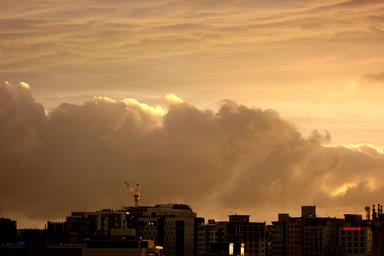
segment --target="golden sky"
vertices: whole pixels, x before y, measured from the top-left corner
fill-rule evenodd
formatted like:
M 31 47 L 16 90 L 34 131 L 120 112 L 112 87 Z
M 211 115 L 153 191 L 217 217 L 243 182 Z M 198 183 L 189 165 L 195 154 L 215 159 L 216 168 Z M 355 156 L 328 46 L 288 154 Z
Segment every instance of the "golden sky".
M 47 120 L 62 109 L 58 106 L 64 102 L 80 110 L 97 99 L 109 100 L 117 104 L 135 105 L 150 112 L 162 122 L 168 108 L 163 99 L 165 95 L 173 93 L 203 113 L 207 109 L 214 114 L 228 104 L 227 100 L 252 108 L 271 109 L 278 112 L 282 118 L 294 124 L 296 130 L 307 138 L 313 129 L 317 129 L 323 134 L 329 132 L 331 139 L 327 145 L 344 145 L 346 150 L 361 144 L 370 144 L 379 148 L 384 147 L 384 110 L 382 102 L 384 98 L 384 2 L 380 0 L 199 0 L 190 1 L 164 0 L 133 1 L 117 0 L 56 0 L 3 0 L 0 9 L 0 81 L 8 81 L 3 93 L 20 99 L 17 93 L 9 93 L 9 87 L 24 82 L 18 90 L 28 90 L 27 102 L 41 101 Z M 334 193 L 358 184 L 358 175 L 328 188 Z M 372 185 L 373 178 L 360 178 Z M 279 181 L 274 180 L 271 185 L 279 187 Z M 8 97 L 0 95 L 0 100 Z M 324 176 L 322 181 L 329 179 Z

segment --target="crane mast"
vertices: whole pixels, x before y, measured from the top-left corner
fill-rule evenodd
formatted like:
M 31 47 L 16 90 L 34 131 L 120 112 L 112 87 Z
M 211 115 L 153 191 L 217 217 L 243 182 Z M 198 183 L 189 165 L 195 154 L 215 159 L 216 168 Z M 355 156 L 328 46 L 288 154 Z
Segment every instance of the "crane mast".
M 128 190 L 130 191 L 134 198 L 134 206 L 137 207 L 138 207 L 139 203 L 139 199 L 141 198 L 139 186 L 141 185 L 139 184 L 131 184 L 126 181 L 124 182 Z

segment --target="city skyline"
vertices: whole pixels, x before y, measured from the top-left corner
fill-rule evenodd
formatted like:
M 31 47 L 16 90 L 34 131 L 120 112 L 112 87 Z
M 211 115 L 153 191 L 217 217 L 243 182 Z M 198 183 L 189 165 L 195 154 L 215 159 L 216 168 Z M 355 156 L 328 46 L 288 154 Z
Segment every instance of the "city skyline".
M 133 203 L 123 181 L 140 184 L 142 191 L 141 204 L 148 205 L 156 203 L 187 203 L 204 216 L 223 219 L 230 213 L 249 213 L 257 220 L 273 220 L 276 212 L 297 212 L 296 205 L 319 205 L 319 215 L 336 216 L 343 212 L 364 213 L 364 206 L 382 201 L 384 171 L 384 111 L 381 106 L 384 95 L 384 2 L 380 0 L 293 0 L 281 1 L 227 0 L 221 1 L 205 0 L 191 1 L 169 0 L 128 1 L 112 0 L 107 2 L 96 0 L 74 1 L 40 1 L 5 0 L 0 11 L 0 146 L 0 215 L 18 220 L 23 227 L 42 226 L 46 219 L 60 219 L 68 210 L 80 209 L 116 208 Z
M 293 216 L 289 213 L 281 213 L 269 224 L 259 221 L 252 221 L 249 214 L 229 214 L 227 220 L 219 220 L 201 218 L 190 206 L 183 204 L 159 204 L 151 206 L 140 206 L 135 199 L 135 206 L 118 209 L 102 209 L 94 211 L 75 211 L 65 217 L 65 221 L 56 222 L 48 221 L 44 229 L 18 229 L 15 221 L 11 219 L 0 218 L 0 251 L 2 255 L 29 255 L 37 251 L 44 255 L 71 255 L 75 256 L 116 254 L 121 255 L 196 256 L 246 256 L 285 256 L 290 255 L 369 256 L 383 255 L 383 205 L 374 205 L 365 207 L 365 215 L 350 213 L 345 213 L 342 218 L 318 216 L 315 205 L 301 206 L 301 215 Z

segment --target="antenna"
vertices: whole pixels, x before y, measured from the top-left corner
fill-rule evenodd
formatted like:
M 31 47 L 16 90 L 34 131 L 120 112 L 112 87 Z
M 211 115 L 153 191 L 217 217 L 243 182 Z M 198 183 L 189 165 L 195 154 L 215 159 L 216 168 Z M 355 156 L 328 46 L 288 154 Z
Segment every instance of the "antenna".
M 363 209 L 365 209 L 366 215 L 366 219 L 369 220 L 370 220 L 371 210 L 370 206 L 367 206 Z

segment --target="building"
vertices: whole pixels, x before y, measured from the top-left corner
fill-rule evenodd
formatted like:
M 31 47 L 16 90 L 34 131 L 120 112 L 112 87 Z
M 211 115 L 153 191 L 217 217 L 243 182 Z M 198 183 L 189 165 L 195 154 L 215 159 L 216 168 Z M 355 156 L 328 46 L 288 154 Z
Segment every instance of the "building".
M 52 222 L 48 221 L 46 228 L 46 236 L 47 236 L 46 240 L 48 244 L 55 244 L 68 243 L 71 241 L 70 237 L 69 232 L 66 232 L 65 222 Z
M 208 223 L 199 225 L 198 230 L 197 255 L 200 256 L 238 255 L 246 255 L 253 256 L 266 255 L 265 222 L 249 222 L 250 215 L 229 215 L 229 221 L 223 221 L 217 222 L 214 220 L 208 220 Z
M 154 241 L 150 240 L 139 240 L 135 239 L 133 240 L 101 240 L 87 241 L 86 245 L 82 249 L 82 256 L 104 256 L 108 255 L 119 256 L 162 256 L 162 247 L 156 247 Z
M 135 230 L 128 224 L 131 220 L 130 219 L 130 215 L 124 210 L 120 210 L 104 209 L 99 211 L 93 212 L 73 212 L 70 216 L 66 217 L 66 222 L 64 223 L 65 231 L 71 235 L 73 242 L 80 242 L 85 239 L 99 238 L 108 237 L 134 237 L 136 234 Z
M 272 256 L 272 244 L 273 230 L 273 226 L 271 225 L 266 225 L 265 230 L 265 256 Z
M 205 256 L 207 251 L 207 236 L 206 232 L 205 219 L 203 218 L 198 217 L 195 221 L 195 236 L 194 240 L 195 242 L 194 246 L 195 250 L 195 255 L 198 256 Z
M 14 244 L 16 241 L 16 225 L 17 227 L 16 221 L 6 218 L 0 218 L 0 244 Z
M 338 255 L 338 246 L 337 242 L 338 236 L 338 228 L 341 224 L 342 220 L 328 217 L 324 218 L 316 217 L 316 206 L 302 206 L 301 211 L 301 217 L 292 217 L 288 214 L 284 213 L 278 215 L 278 221 L 272 222 L 272 237 L 271 241 L 272 247 L 271 251 L 273 256 L 315 256 Z
M 304 219 L 297 217 L 291 217 L 287 214 L 278 214 L 278 221 L 271 222 L 273 226 L 272 237 L 272 255 L 277 256 L 299 256 L 303 255 L 303 239 Z
M 227 225 L 227 231 L 226 235 L 228 243 L 233 245 L 234 254 L 258 256 L 265 256 L 265 247 L 266 243 L 265 236 L 265 222 L 249 222 L 249 215 L 229 215 L 229 221 Z
M 115 256 L 162 256 L 162 248 L 155 246 L 153 241 L 136 239 L 127 239 L 125 240 L 87 240 L 86 242 L 79 244 L 71 244 L 49 245 L 42 243 L 43 242 L 36 244 L 28 240 L 25 244 L 21 244 L 9 246 L 0 246 L 0 255 L 9 256 L 28 256 L 32 255 L 41 256 L 104 256 L 108 255 Z
M 338 228 L 342 225 L 343 221 L 341 219 L 327 217 L 315 218 L 306 219 L 304 223 L 303 230 L 303 256 L 323 256 L 339 255 L 340 251 L 338 247 Z
M 343 225 L 339 227 L 338 237 L 340 247 L 345 256 L 372 256 L 372 231 L 370 221 L 366 220 L 362 220 L 362 215 L 352 214 L 345 214 L 345 220 Z
M 340 219 L 328 217 L 316 217 L 316 208 L 313 206 L 303 206 L 301 217 L 291 217 L 287 214 L 279 214 L 278 221 L 273 222 L 272 235 L 272 256 L 291 256 L 295 255 L 312 256 L 371 256 L 373 251 L 373 246 L 371 224 L 371 220 L 362 220 L 362 215 L 352 214 L 345 214 L 344 219 Z
M 200 239 L 204 239 L 205 241 L 204 246 L 205 250 L 198 248 L 199 253 L 200 252 L 199 256 L 203 256 L 208 255 L 208 256 L 227 255 L 229 254 L 229 243 L 227 240 L 227 222 L 217 222 L 211 219 L 205 225 L 201 227 L 199 234 L 203 233 L 203 238 L 197 238 Z
M 80 242 L 85 239 L 89 239 L 95 237 L 97 234 L 97 216 L 96 212 L 72 212 L 71 215 L 66 217 L 65 226 L 65 232 L 69 233 L 73 242 Z
M 164 255 L 169 256 L 193 256 L 195 252 L 195 228 L 196 214 L 188 205 L 182 204 L 161 204 L 154 206 L 128 207 L 124 209 L 131 220 L 132 224 L 130 224 L 136 231 L 136 235 L 144 239 L 150 239 L 154 240 L 156 244 L 162 246 L 164 249 Z
M 105 209 L 94 212 L 74 212 L 66 218 L 65 227 L 65 231 L 69 233 L 72 242 L 80 242 L 91 239 L 103 239 L 107 238 L 118 239 L 125 239 L 135 237 L 148 240 L 153 240 L 155 244 L 163 247 L 165 256 L 191 256 L 195 254 L 196 223 L 196 215 L 188 205 L 180 204 L 161 204 L 154 206 L 125 207 L 119 210 Z

